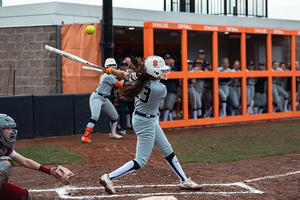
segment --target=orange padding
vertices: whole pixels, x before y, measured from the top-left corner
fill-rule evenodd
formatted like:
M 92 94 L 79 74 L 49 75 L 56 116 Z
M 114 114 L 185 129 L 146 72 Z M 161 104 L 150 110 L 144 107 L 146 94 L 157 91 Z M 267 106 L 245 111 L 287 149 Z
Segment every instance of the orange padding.
M 120 88 L 118 89 L 123 89 L 123 86 L 121 82 L 120 81 L 116 81 L 115 86 L 116 84 L 116 87 Z
M 101 29 L 99 24 L 92 24 L 95 28 L 96 30 L 94 34 L 88 35 L 85 31 L 86 27 L 91 24 L 71 24 L 72 25 L 62 25 L 61 30 L 61 34 L 62 42 L 61 47 L 63 51 L 70 53 L 94 64 L 101 66 L 100 38 Z M 99 83 L 99 76 L 102 75 L 98 72 L 95 72 L 82 69 L 82 66 L 86 66 L 84 64 L 70 60 L 66 58 L 62 57 L 62 84 L 63 82 L 62 90 L 63 94 L 86 93 L 92 93 L 95 89 Z

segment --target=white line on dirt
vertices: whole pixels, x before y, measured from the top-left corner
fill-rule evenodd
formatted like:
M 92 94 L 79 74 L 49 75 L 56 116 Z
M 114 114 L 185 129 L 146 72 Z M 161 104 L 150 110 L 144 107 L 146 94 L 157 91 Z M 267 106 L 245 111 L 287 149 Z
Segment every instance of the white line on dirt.
M 165 195 L 179 195 L 200 194 L 204 194 L 221 195 L 244 194 L 249 194 L 251 193 L 262 194 L 263 192 L 256 189 L 245 184 L 246 183 L 260 180 L 281 177 L 300 173 L 300 171 L 295 171 L 297 172 L 292 172 L 284 174 L 264 177 L 248 180 L 242 182 L 223 184 L 202 184 L 202 186 L 238 186 L 248 190 L 249 191 L 237 192 L 199 192 L 195 191 L 193 192 L 165 193 L 158 193 L 136 194 L 121 194 L 109 195 L 103 194 L 105 195 L 77 196 L 70 196 L 69 193 L 70 190 L 90 190 L 94 189 L 98 190 L 102 190 L 105 188 L 101 187 L 82 187 L 66 186 L 54 189 L 28 190 L 31 192 L 52 192 L 50 191 L 56 192 L 59 196 L 60 198 L 67 199 L 75 199 L 98 198 L 107 198 L 114 197 L 137 196 L 142 196 Z M 115 188 L 132 188 L 155 187 L 179 187 L 176 185 L 172 184 L 169 184 L 165 185 L 131 185 L 119 186 L 115 186 Z
M 271 176 L 267 176 L 259 178 L 249 180 L 243 181 L 246 182 L 251 182 L 260 180 L 274 178 L 286 176 L 300 173 L 300 171 L 294 171 L 296 172 L 292 172 L 284 174 Z

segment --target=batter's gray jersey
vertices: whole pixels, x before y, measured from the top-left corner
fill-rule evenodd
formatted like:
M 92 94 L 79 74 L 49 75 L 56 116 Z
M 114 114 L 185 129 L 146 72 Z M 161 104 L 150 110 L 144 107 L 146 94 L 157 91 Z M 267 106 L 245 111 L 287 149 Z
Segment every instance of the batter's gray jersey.
M 173 150 L 164 133 L 158 124 L 155 117 L 145 117 L 134 114 L 133 117 L 133 127 L 137 135 L 136 155 L 135 159 L 142 168 L 147 162 L 149 158 L 152 151 L 154 144 L 160 150 L 165 157 L 171 154 Z M 151 80 L 149 84 L 146 84 L 145 88 L 141 92 L 135 99 L 135 111 L 145 114 L 152 115 L 156 116 L 161 99 L 164 99 L 167 93 L 167 89 L 163 84 L 158 81 Z
M 104 95 L 110 95 L 110 93 L 114 84 L 117 80 L 113 74 L 107 75 L 108 74 L 103 74 L 103 75 L 98 86 L 97 85 L 96 92 L 99 93 L 100 93 Z
M 135 99 L 135 110 L 140 112 L 144 114 L 155 115 L 157 115 L 160 100 L 165 98 L 167 91 L 166 86 L 161 83 L 158 81 L 150 80 L 150 82 L 145 86 L 141 92 Z

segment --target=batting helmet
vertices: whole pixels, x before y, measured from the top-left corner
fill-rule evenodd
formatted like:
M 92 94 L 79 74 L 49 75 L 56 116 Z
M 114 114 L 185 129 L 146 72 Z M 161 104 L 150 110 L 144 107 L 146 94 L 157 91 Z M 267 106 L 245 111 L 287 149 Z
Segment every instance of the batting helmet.
M 107 58 L 105 62 L 105 68 L 111 67 L 115 67 L 113 68 L 117 69 L 117 64 L 114 58 Z M 115 66 L 112 66 L 113 65 Z
M 146 73 L 156 78 L 161 78 L 167 80 L 169 76 L 170 72 L 170 70 L 169 66 L 166 66 L 163 58 L 159 56 L 151 56 L 147 58 L 145 62 Z
M 13 129 L 12 130 L 12 132 L 3 129 L 7 128 L 15 128 L 16 126 L 16 124 L 12 118 L 5 114 L 0 114 L 0 141 L 6 146 L 11 148 L 14 147 L 16 139 L 17 139 L 17 130 Z

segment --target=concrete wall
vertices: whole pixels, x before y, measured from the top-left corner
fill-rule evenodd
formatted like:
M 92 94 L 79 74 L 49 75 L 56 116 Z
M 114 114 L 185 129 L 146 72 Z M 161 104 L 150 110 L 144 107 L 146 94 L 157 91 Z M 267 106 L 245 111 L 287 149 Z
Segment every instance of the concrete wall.
M 57 94 L 57 72 L 56 55 L 43 50 L 45 45 L 50 45 L 56 47 L 57 43 L 57 25 L 53 26 L 18 27 L 14 28 L 0 28 L 0 94 L 1 96 L 6 94 L 6 90 L 9 67 L 11 64 L 11 71 L 10 75 L 8 95 L 13 95 L 13 73 L 15 69 L 15 95 L 28 94 Z

